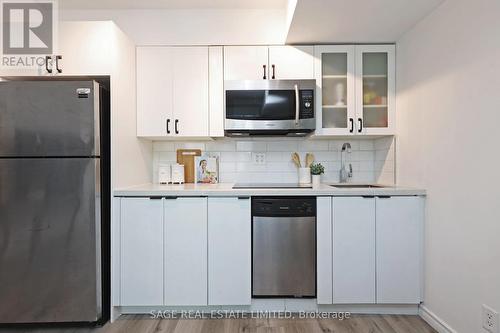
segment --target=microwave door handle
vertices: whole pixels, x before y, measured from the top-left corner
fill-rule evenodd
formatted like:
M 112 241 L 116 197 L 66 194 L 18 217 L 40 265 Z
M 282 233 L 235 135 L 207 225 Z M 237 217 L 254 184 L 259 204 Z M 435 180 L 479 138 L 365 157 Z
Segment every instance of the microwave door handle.
M 296 105 L 295 114 L 295 125 L 298 125 L 299 123 L 299 89 L 297 84 L 294 85 L 295 91 L 295 101 Z

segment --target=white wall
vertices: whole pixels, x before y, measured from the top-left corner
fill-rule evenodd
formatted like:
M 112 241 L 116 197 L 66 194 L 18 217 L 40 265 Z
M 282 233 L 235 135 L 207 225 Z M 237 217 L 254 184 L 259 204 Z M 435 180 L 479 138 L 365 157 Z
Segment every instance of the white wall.
M 111 88 L 111 126 L 112 188 L 142 184 L 151 181 L 152 143 L 139 140 L 136 136 L 136 117 L 135 68 L 135 45 L 112 21 L 86 22 L 62 22 L 59 27 L 59 52 L 63 57 L 62 62 L 63 74 L 68 76 L 95 75 L 109 75 Z
M 239 9 L 169 10 L 131 10 L 60 10 L 60 19 L 64 21 L 85 20 L 112 20 L 138 45 L 223 45 L 242 44 L 246 45 L 259 44 L 284 44 L 286 32 L 286 16 L 285 9 Z
M 487 332 L 481 329 L 481 304 L 485 303 L 500 310 L 500 132 L 497 128 L 500 122 L 500 2 L 496 0 L 448 0 L 397 42 L 398 124 L 398 182 L 425 188 L 428 192 L 426 225 L 425 282 L 425 307 L 446 322 L 458 332 Z

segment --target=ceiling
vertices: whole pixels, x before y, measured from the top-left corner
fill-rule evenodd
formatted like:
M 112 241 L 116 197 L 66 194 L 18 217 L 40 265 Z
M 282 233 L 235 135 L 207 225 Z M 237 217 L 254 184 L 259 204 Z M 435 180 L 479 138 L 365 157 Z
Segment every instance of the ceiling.
M 284 9 L 288 0 L 59 0 L 59 7 L 62 9 L 132 9 L 206 9 Z
M 94 10 L 99 13 L 102 9 L 150 9 L 179 10 L 228 10 L 233 9 L 242 11 L 256 9 L 271 11 L 276 10 L 282 10 L 286 15 L 286 24 L 279 28 L 281 36 L 286 36 L 285 43 L 290 44 L 334 43 L 373 43 L 396 42 L 406 32 L 446 0 L 60 0 L 59 5 L 62 10 Z
M 304 43 L 362 43 L 395 42 L 406 32 L 443 2 L 445 0 L 298 0 L 285 43 L 293 44 Z

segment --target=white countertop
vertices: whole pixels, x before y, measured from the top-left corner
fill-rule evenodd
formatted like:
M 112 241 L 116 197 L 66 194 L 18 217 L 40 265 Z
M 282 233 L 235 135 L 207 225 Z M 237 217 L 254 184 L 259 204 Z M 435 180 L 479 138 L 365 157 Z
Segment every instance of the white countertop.
M 388 195 L 393 196 L 426 195 L 426 190 L 407 187 L 393 186 L 388 186 L 381 188 L 337 188 L 333 187 L 328 184 L 322 184 L 316 188 L 283 188 L 261 189 L 249 188 L 241 189 L 233 189 L 233 183 L 205 184 L 162 185 L 149 183 L 142 185 L 125 188 L 118 188 L 113 191 L 114 196 L 130 197 L 135 196 L 235 196 L 282 196 L 293 195 L 316 196 L 384 196 Z

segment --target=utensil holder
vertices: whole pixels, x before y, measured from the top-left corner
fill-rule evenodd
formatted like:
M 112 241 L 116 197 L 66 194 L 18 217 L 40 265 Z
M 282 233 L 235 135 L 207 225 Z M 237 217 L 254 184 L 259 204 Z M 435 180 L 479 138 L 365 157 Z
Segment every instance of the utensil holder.
M 311 176 L 310 169 L 309 167 L 305 168 L 301 167 L 303 168 L 299 168 L 299 183 L 302 184 L 310 184 L 311 182 Z

